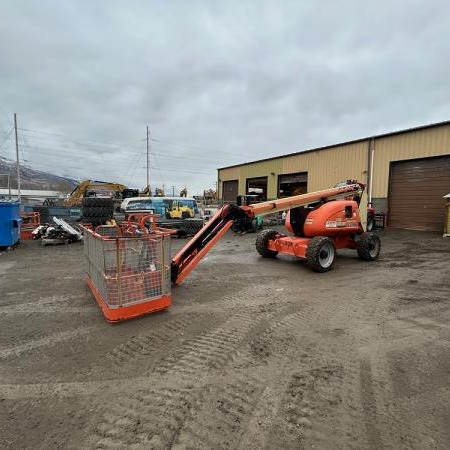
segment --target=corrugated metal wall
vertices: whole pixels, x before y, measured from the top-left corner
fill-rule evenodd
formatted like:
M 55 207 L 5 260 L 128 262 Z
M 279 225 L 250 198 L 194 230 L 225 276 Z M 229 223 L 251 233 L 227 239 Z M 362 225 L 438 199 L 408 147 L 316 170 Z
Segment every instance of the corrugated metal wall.
M 330 149 L 274 159 L 236 167 L 219 170 L 219 177 L 220 183 L 226 180 L 239 179 L 239 194 L 245 194 L 246 179 L 263 176 L 268 176 L 268 198 L 276 198 L 278 185 L 278 175 L 302 172 L 308 172 L 308 192 L 329 187 L 338 182 L 351 178 L 366 181 L 367 151 L 368 142 L 361 142 L 354 144 L 344 145 Z M 221 196 L 221 187 L 218 195 Z
M 450 124 L 431 128 L 413 131 L 407 133 L 384 137 L 375 139 L 374 167 L 373 186 L 373 197 L 385 198 L 388 194 L 389 166 L 391 161 L 397 161 L 450 154 Z
M 287 156 L 219 170 L 219 180 L 239 179 L 239 194 L 245 194 L 246 179 L 255 177 L 268 176 L 268 198 L 275 198 L 277 194 L 277 185 L 278 175 L 300 172 L 308 172 L 308 191 L 313 191 L 329 187 L 338 182 L 351 178 L 355 178 L 363 182 L 368 182 L 368 149 L 370 138 L 356 142 L 334 146 L 332 148 L 308 152 L 291 156 Z M 372 197 L 379 198 L 387 198 L 388 193 L 389 171 L 390 162 L 411 159 L 450 154 L 450 123 L 376 138 L 375 143 L 372 192 Z M 219 196 L 221 191 L 221 183 L 219 182 Z
M 358 143 L 343 145 L 316 152 L 310 152 L 290 157 L 283 158 L 282 174 L 304 171 L 308 172 L 308 191 L 314 191 L 326 188 L 331 186 L 338 182 L 353 178 L 366 183 L 366 172 L 368 153 L 368 142 L 358 142 Z

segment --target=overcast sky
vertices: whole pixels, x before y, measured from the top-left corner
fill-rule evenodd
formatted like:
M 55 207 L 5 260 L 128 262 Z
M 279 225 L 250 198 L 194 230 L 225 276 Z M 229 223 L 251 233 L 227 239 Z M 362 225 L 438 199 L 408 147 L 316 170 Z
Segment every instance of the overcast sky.
M 21 159 L 29 165 L 61 175 L 122 182 L 136 188 L 146 184 L 146 124 L 151 130 L 150 181 L 152 187 L 164 185 L 169 192 L 187 186 L 190 195 L 215 186 L 218 168 L 381 133 L 450 119 L 450 39 L 448 33 L 450 21 L 450 1 L 380 0 L 376 2 L 350 1 L 185 1 L 0 0 L 0 156 L 15 158 L 11 114 L 18 113 Z

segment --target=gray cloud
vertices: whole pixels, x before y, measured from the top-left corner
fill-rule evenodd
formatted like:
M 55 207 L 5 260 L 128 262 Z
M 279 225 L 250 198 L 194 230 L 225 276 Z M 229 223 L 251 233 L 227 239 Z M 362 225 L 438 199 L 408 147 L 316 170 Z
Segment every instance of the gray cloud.
M 450 44 L 446 37 L 450 14 L 450 5 L 443 1 L 321 2 L 294 1 L 224 2 L 89 1 L 65 2 L 47 0 L 42 2 L 6 0 L 2 2 L 0 21 L 0 143 L 11 125 L 9 121 L 14 110 L 19 114 L 19 127 L 34 131 L 21 131 L 22 157 L 32 164 L 59 174 L 68 174 L 76 177 L 115 180 L 139 187 L 145 185 L 145 126 L 150 123 L 152 136 L 151 175 L 152 185 L 187 186 L 192 194 L 213 186 L 216 179 L 216 168 L 450 118 L 450 98 L 447 79 Z M 13 157 L 13 142 L 8 138 L 0 150 L 0 155 Z

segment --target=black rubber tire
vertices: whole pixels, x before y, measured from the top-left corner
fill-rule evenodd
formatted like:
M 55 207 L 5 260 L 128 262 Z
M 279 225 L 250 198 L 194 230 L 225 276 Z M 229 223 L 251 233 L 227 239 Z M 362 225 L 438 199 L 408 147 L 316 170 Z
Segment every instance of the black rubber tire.
M 97 201 L 98 199 L 94 197 L 89 197 L 87 198 L 83 198 L 82 201 L 82 207 L 85 208 L 92 207 L 96 207 L 97 205 Z
M 254 233 L 258 231 L 258 226 L 257 219 L 253 218 L 251 221 L 251 226 L 250 228 L 251 232 L 255 232 Z
M 85 206 L 81 209 L 83 209 L 83 215 L 86 217 L 93 217 L 108 216 L 113 217 L 114 211 L 112 207 L 108 206 Z
M 114 208 L 114 199 L 106 198 L 88 197 L 82 199 L 82 207 L 95 207 Z
M 114 204 L 114 199 L 110 198 L 97 198 L 97 206 L 109 209 L 114 210 L 115 202 Z
M 370 232 L 366 232 L 361 234 L 359 238 L 356 242 L 358 256 L 362 259 L 368 261 L 372 261 L 376 260 L 379 256 L 381 248 L 381 242 L 379 237 L 376 233 Z
M 333 242 L 330 238 L 322 236 L 316 236 L 310 240 L 308 246 L 306 254 L 306 263 L 314 271 L 322 273 L 331 270 L 334 265 L 336 258 L 336 250 Z
M 97 208 L 98 214 L 96 215 L 101 216 L 110 216 L 112 217 L 114 212 L 113 208 L 107 207 L 99 207 Z
M 89 218 L 84 219 L 94 227 L 105 224 L 109 217 L 105 216 L 101 216 L 97 217 Z
M 96 217 L 98 214 L 97 207 L 84 207 L 82 212 L 83 216 L 87 218 L 92 217 Z
M 185 231 L 187 235 L 195 235 L 204 225 L 204 223 L 202 219 L 197 219 L 193 218 L 191 219 L 185 219 L 182 224 L 181 229 Z
M 373 216 L 368 216 L 367 219 L 366 231 L 369 232 L 373 231 L 373 230 L 375 227 L 375 220 Z
M 268 229 L 259 233 L 256 239 L 255 246 L 257 251 L 262 257 L 267 258 L 273 258 L 277 256 L 278 252 L 268 249 L 267 246 L 269 240 L 273 240 L 280 233 L 276 230 Z

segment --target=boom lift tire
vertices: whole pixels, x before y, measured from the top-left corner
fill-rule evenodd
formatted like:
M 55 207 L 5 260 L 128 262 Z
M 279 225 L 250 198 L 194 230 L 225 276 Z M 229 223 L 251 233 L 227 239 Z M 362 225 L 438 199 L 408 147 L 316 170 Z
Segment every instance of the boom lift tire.
M 273 240 L 279 233 L 277 230 L 269 229 L 268 230 L 264 230 L 258 234 L 255 245 L 258 253 L 263 257 L 268 258 L 272 258 L 276 257 L 278 253 L 277 251 L 269 250 L 267 246 L 269 240 Z
M 379 237 L 376 233 L 370 232 L 362 233 L 356 243 L 358 256 L 362 259 L 368 261 L 373 261 L 377 259 L 380 253 L 381 246 L 381 242 Z
M 373 231 L 373 230 L 375 227 L 375 220 L 373 216 L 368 216 L 367 219 L 366 231 L 369 232 Z
M 314 271 L 322 273 L 331 270 L 335 262 L 336 256 L 336 250 L 333 242 L 330 238 L 323 236 L 317 236 L 312 238 L 309 242 L 306 254 L 306 261 L 308 266 Z

